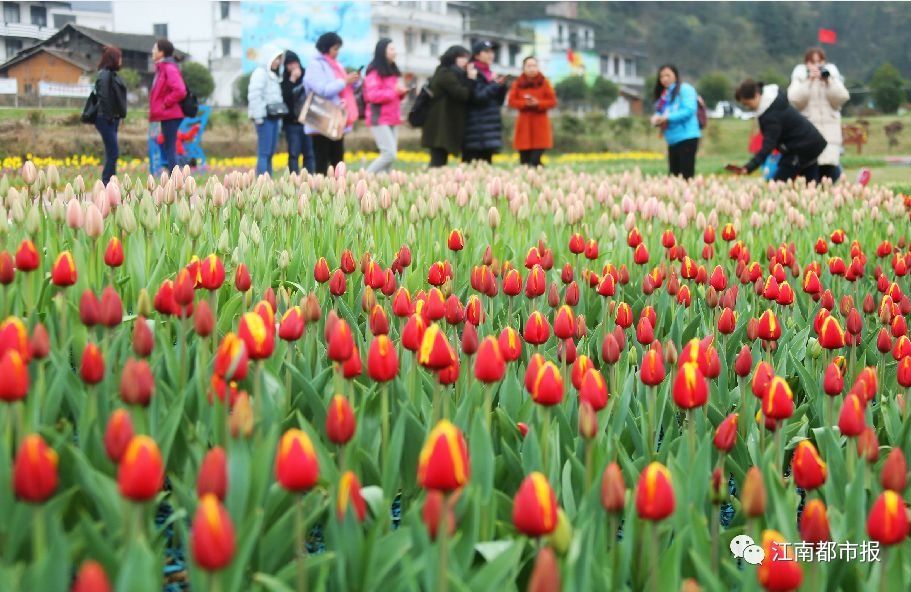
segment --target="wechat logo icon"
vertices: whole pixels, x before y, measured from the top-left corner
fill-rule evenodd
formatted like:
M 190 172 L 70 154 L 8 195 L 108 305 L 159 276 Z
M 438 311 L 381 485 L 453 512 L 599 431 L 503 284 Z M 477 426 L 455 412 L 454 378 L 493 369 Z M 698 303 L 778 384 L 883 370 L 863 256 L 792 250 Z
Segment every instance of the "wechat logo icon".
M 735 558 L 741 558 L 748 563 L 752 565 L 759 565 L 765 559 L 765 553 L 761 546 L 755 544 L 754 540 L 750 536 L 741 534 L 735 537 L 731 541 L 730 546 L 730 550 Z

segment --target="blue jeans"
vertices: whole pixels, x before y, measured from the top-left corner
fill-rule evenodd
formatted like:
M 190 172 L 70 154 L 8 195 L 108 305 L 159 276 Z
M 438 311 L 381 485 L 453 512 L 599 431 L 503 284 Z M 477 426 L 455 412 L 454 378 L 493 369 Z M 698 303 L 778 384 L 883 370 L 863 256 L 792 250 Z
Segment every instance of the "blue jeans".
M 112 176 L 116 174 L 116 170 L 117 160 L 119 156 L 119 149 L 117 135 L 120 119 L 113 119 L 98 115 L 95 122 L 95 127 L 101 136 L 104 146 L 105 159 L 102 174 L 102 181 L 106 186 Z
M 273 119 L 263 119 L 261 123 L 255 125 L 257 136 L 257 151 L 256 174 L 259 175 L 265 173 L 272 175 L 272 158 L 276 149 L 279 132 L 279 120 Z
M 292 123 L 284 122 L 284 128 L 288 150 L 288 164 L 289 172 L 299 172 L 301 156 L 303 157 L 303 164 L 305 169 L 310 173 L 315 172 L 315 158 L 311 138 L 304 133 L 304 126 L 299 123 Z
M 178 130 L 183 118 L 174 119 L 161 121 L 161 128 L 164 141 L 163 150 L 165 157 L 165 164 L 169 175 L 177 163 L 177 151 L 176 147 Z

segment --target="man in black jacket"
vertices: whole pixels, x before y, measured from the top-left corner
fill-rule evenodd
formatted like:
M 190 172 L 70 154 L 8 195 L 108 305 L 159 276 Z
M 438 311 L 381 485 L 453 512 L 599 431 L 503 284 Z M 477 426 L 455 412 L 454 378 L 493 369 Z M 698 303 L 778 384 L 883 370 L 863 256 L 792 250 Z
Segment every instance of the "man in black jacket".
M 785 92 L 781 91 L 777 85 L 768 85 L 748 79 L 738 87 L 734 98 L 743 105 L 757 113 L 760 128 L 763 138 L 762 148 L 742 167 L 728 167 L 734 172 L 741 174 L 748 174 L 760 167 L 768 156 L 775 148 L 780 152 L 781 156 L 774 180 L 783 181 L 800 176 L 809 181 L 819 181 L 818 158 L 828 144 L 819 131 L 789 103 Z
M 492 162 L 492 155 L 502 149 L 502 117 L 501 110 L 507 91 L 503 75 L 495 76 L 490 67 L 494 58 L 494 45 L 489 41 L 478 41 L 472 47 L 473 62 L 478 72 L 477 78 L 468 107 L 462 154 L 462 162 L 477 160 Z
M 311 138 L 304 133 L 304 126 L 298 121 L 305 98 L 305 92 L 303 80 L 304 70 L 297 54 L 291 50 L 287 50 L 284 55 L 284 70 L 282 80 L 280 84 L 283 101 L 288 108 L 288 114 L 284 117 L 283 122 L 288 151 L 288 164 L 289 172 L 299 172 L 301 155 L 303 157 L 304 168 L 312 174 L 315 170 L 315 158 Z
M 118 74 L 122 64 L 122 55 L 119 48 L 109 46 L 104 49 L 99 66 L 99 72 L 94 87 L 94 93 L 97 100 L 97 112 L 94 120 L 94 124 L 100 135 L 104 144 L 105 158 L 102 174 L 102 182 L 106 185 L 112 176 L 116 175 L 116 167 L 119 156 L 118 129 L 120 122 L 127 116 L 127 92 L 126 85 Z

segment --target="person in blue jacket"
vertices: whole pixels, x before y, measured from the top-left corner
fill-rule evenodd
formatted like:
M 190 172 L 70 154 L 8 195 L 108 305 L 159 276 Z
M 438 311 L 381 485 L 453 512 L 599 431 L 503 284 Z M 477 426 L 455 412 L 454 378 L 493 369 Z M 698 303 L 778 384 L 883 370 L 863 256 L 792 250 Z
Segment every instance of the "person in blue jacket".
M 701 134 L 697 115 L 698 107 L 698 97 L 695 89 L 689 84 L 681 82 L 677 66 L 667 64 L 660 67 L 654 90 L 655 112 L 651 119 L 652 125 L 660 128 L 668 145 L 669 171 L 671 175 L 679 175 L 688 180 L 694 176 L 696 155 Z

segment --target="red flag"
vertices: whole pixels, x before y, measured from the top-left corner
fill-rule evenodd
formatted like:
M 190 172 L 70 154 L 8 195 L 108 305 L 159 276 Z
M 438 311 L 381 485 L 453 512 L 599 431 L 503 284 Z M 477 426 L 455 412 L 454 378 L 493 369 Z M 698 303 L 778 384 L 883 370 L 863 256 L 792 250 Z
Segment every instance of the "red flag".
M 830 29 L 820 28 L 818 31 L 818 42 L 826 44 L 836 44 L 837 40 L 837 34 L 835 30 Z

